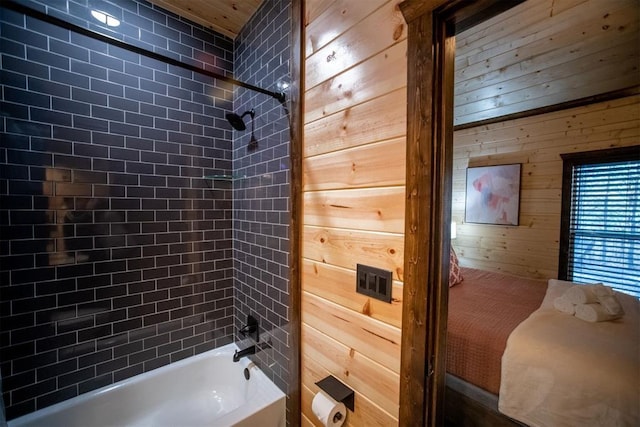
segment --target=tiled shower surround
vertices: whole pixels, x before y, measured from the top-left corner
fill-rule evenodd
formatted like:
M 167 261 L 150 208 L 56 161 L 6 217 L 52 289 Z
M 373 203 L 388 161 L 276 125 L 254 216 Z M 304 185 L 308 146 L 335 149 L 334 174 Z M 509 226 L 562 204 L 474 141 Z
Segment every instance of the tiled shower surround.
M 261 99 L 255 106 L 258 149 L 250 153 L 238 146 L 250 133 L 233 132 L 223 116 L 229 111 L 242 109 L 252 95 L 206 76 L 162 63 L 2 8 L 1 26 L 0 215 L 0 363 L 4 399 L 9 419 L 230 342 L 247 309 L 261 318 L 262 329 L 271 331 L 273 348 L 261 355 L 272 377 L 286 379 L 286 290 L 287 252 L 288 138 L 286 123 L 277 101 Z M 66 0 L 53 2 L 21 1 L 25 5 L 146 49 L 222 74 L 233 75 L 234 41 L 139 0 Z M 90 7 L 104 10 L 122 21 L 121 27 L 109 31 L 90 21 Z M 247 61 L 241 68 L 251 75 L 259 75 L 263 69 L 248 69 L 260 63 Z M 203 178 L 212 175 L 247 176 L 232 181 Z M 239 46 L 261 36 L 249 31 Z
M 251 109 L 255 111 L 255 135 L 258 142 L 255 150 L 248 146 L 251 134 L 251 123 L 249 116 L 245 116 L 246 132 L 234 132 L 233 167 L 234 172 L 233 251 L 236 326 L 242 327 L 248 313 L 259 315 L 261 329 L 267 332 L 261 340 L 266 348 L 256 354 L 255 358 L 259 365 L 283 391 L 288 392 L 289 376 L 289 350 L 292 344 L 289 340 L 289 237 L 289 154 L 290 130 L 288 118 L 282 105 L 274 98 L 242 88 L 236 90 L 234 101 L 235 112 L 240 114 Z M 265 2 L 246 25 L 235 41 L 234 73 L 239 80 L 277 92 L 281 92 L 281 83 L 289 81 L 291 50 L 291 0 L 271 0 Z

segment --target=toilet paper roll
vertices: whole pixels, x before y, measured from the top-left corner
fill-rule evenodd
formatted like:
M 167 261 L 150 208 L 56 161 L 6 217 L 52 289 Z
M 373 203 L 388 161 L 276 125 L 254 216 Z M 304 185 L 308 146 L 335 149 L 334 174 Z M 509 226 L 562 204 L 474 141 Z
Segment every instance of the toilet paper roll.
M 346 407 L 342 402 L 338 402 L 322 391 L 321 391 L 315 395 L 312 401 L 312 410 L 315 416 L 319 419 L 323 426 L 330 427 L 341 427 L 346 418 Z

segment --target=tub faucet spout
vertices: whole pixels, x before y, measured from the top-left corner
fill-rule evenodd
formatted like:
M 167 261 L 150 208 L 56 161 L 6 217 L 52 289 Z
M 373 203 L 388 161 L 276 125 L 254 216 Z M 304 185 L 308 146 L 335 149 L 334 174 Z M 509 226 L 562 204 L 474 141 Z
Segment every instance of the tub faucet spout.
M 256 349 L 255 344 L 240 351 L 236 350 L 233 356 L 233 362 L 237 362 L 243 357 L 245 357 L 251 354 L 255 354 L 256 353 Z

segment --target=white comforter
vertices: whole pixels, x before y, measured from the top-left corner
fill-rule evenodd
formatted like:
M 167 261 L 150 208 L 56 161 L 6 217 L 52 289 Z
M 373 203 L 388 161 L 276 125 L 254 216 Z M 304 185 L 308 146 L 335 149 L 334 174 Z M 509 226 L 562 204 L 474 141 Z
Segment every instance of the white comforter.
M 616 293 L 626 313 L 622 319 L 616 321 L 589 323 L 554 309 L 553 300 L 562 294 L 570 285 L 550 282 L 541 307 L 515 329 L 509 337 L 502 361 L 501 387 L 499 397 L 499 410 L 506 415 L 532 426 L 556 427 L 565 426 L 640 426 L 640 301 L 633 297 Z

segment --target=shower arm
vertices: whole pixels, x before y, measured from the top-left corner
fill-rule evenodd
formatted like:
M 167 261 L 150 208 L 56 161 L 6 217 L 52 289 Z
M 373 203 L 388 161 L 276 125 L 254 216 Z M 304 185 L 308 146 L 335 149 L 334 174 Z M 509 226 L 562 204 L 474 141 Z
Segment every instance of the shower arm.
M 76 25 L 56 17 L 20 4 L 12 0 L 3 0 L 1 6 L 14 11 L 77 33 L 140 55 L 191 71 L 198 73 L 238 86 L 270 96 L 278 100 L 288 113 L 286 106 L 286 95 L 282 92 L 275 92 L 213 72 L 179 61 L 170 57 L 153 52 L 124 42 L 112 37 Z
M 244 112 L 240 117 L 241 119 L 245 117 L 246 115 L 250 115 L 251 117 L 252 122 L 255 117 L 255 111 L 252 109 Z

